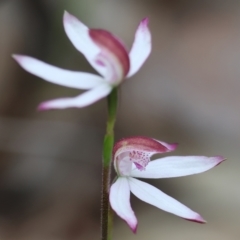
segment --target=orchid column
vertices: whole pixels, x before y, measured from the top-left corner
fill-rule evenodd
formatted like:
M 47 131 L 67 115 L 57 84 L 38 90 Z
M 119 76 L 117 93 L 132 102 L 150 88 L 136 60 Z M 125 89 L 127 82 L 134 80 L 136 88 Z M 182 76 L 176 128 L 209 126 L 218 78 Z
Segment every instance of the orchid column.
M 141 21 L 137 29 L 133 45 L 129 53 L 121 41 L 109 32 L 101 29 L 90 29 L 81 22 L 75 17 L 69 13 L 65 12 L 63 20 L 64 28 L 67 35 L 75 48 L 83 54 L 91 65 L 100 75 L 89 73 L 72 71 L 63 69 L 53 66 L 31 57 L 20 55 L 13 55 L 14 59 L 27 71 L 49 82 L 72 88 L 82 89 L 87 91 L 75 97 L 67 97 L 43 102 L 39 106 L 38 110 L 61 109 L 72 107 L 80 108 L 87 106 L 107 96 L 108 106 L 108 115 L 106 135 L 104 139 L 103 154 L 103 171 L 102 200 L 102 216 L 101 218 L 102 240 L 111 239 L 110 231 L 111 223 L 109 212 L 109 194 L 110 172 L 112 160 L 112 153 L 114 141 L 114 127 L 116 118 L 117 104 L 117 96 L 118 86 L 122 83 L 125 78 L 129 78 L 137 72 L 150 54 L 151 50 L 151 35 L 148 26 L 148 21 L 146 18 Z

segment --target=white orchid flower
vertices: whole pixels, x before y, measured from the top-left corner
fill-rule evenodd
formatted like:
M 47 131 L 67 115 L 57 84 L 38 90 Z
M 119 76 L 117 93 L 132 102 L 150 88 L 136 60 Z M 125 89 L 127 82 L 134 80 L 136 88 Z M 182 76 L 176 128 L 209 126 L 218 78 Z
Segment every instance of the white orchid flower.
M 85 107 L 107 96 L 112 90 L 115 87 L 122 83 L 125 78 L 129 78 L 137 72 L 143 64 L 151 52 L 151 35 L 148 26 L 148 19 L 146 18 L 141 21 L 136 31 L 134 42 L 129 53 L 120 40 L 108 31 L 99 29 L 90 29 L 81 22 L 75 17 L 69 13 L 65 12 L 63 19 L 64 28 L 68 37 L 77 50 L 81 52 L 92 66 L 100 75 L 83 72 L 79 72 L 62 69 L 48 64 L 28 56 L 18 55 L 13 55 L 14 59 L 19 63 L 21 67 L 32 74 L 52 83 L 61 85 L 66 87 L 89 90 L 76 97 L 63 98 L 47 101 L 40 104 L 39 109 L 62 109 L 72 107 Z
M 175 150 L 177 144 L 168 144 L 151 138 L 143 137 L 130 137 L 117 142 L 114 147 L 113 154 L 114 167 L 118 176 L 116 181 L 111 185 L 109 198 L 111 206 L 118 216 L 125 220 L 132 230 L 134 232 L 136 232 L 137 226 L 137 219 L 131 207 L 130 200 L 130 191 L 138 198 L 143 201 L 163 210 L 171 213 L 188 220 L 202 223 L 206 222 L 199 214 L 193 211 L 173 198 L 167 195 L 158 189 L 149 184 L 136 179 L 137 178 L 150 178 L 154 179 L 161 178 L 167 178 L 185 176 L 200 173 L 206 171 L 221 163 L 225 158 L 218 156 L 214 157 L 196 156 L 172 156 L 150 161 L 151 156 L 157 153 L 165 153 Z

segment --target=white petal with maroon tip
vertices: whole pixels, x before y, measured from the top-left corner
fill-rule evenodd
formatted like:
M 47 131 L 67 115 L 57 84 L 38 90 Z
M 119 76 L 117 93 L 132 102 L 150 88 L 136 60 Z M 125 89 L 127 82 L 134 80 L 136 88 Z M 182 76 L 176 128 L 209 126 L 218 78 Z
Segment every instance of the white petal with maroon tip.
M 78 50 L 84 55 L 88 58 L 88 56 L 91 58 L 95 57 L 100 51 L 100 49 L 94 42 L 91 38 L 89 34 L 89 30 L 87 26 L 85 25 L 78 19 L 76 17 L 65 11 L 64 13 L 63 22 L 64 28 L 67 35 L 70 40 L 77 50 Z
M 99 60 L 99 57 L 101 60 L 101 48 L 94 42 L 90 36 L 88 27 L 85 25 L 79 20 L 74 16 L 65 11 L 63 19 L 64 28 L 67 35 L 70 40 L 77 50 L 79 50 L 86 58 L 93 68 L 97 70 L 101 75 L 105 77 L 109 75 L 109 70 L 105 63 Z
M 152 205 L 165 211 L 169 212 L 185 219 L 198 222 L 203 223 L 205 222 L 203 218 L 197 213 L 193 211 L 173 198 L 167 195 L 158 189 L 152 186 L 151 185 L 141 181 L 133 178 L 129 178 L 129 183 L 131 192 L 137 197 L 141 200 Z
M 66 70 L 53 66 L 31 57 L 19 55 L 13 55 L 13 57 L 20 65 L 23 68 L 27 71 L 34 75 L 44 79 L 45 80 L 49 82 L 67 87 L 75 88 L 80 89 L 90 89 L 98 85 L 104 81 L 101 77 L 93 74 L 82 72 L 78 72 L 67 70 Z
M 136 232 L 137 224 L 137 220 L 135 215 L 131 207 L 130 202 L 130 190 L 129 186 L 128 179 L 123 177 L 119 177 L 115 183 L 111 185 L 109 199 L 110 197 L 110 203 L 112 208 L 121 218 L 125 220 L 132 230 L 134 232 Z
M 135 34 L 135 37 L 133 45 L 131 50 L 129 54 L 130 62 L 130 69 L 128 73 L 127 77 L 131 77 L 133 75 L 139 70 L 145 61 L 148 57 L 151 51 L 151 34 L 148 28 L 148 20 L 149 19 L 145 18 L 140 23 Z
M 62 109 L 66 108 L 73 107 L 79 108 L 87 106 L 97 101 L 106 96 L 111 92 L 112 88 L 112 87 L 106 84 L 103 84 L 86 92 L 76 97 L 70 98 L 64 98 L 52 100 L 45 102 L 41 103 L 38 108 L 39 110 L 58 109 Z
M 169 156 L 171 157 L 166 157 L 159 159 L 151 161 L 146 167 L 145 171 L 140 171 L 136 169 L 132 169 L 131 176 L 135 177 L 144 178 L 165 178 L 185 176 L 204 172 L 216 166 L 222 162 L 224 158 L 220 156 L 215 157 L 195 156 Z

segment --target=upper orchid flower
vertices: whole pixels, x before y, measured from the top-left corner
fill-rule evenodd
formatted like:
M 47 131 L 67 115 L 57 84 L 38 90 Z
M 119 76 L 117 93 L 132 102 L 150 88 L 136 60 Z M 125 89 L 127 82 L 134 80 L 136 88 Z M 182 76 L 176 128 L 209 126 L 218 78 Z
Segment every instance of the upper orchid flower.
M 89 105 L 108 95 L 114 87 L 118 86 L 122 82 L 124 78 L 128 78 L 135 74 L 138 71 L 149 55 L 151 51 L 151 35 L 148 26 L 148 19 L 143 19 L 140 23 L 136 31 L 133 45 L 129 53 L 124 46 L 121 41 L 109 32 L 105 30 L 97 29 L 90 29 L 81 22 L 75 17 L 66 12 L 65 13 L 63 19 L 64 28 L 66 33 L 70 40 L 77 50 L 81 52 L 92 66 L 101 76 L 89 73 L 72 71 L 59 68 L 45 63 L 31 57 L 19 55 L 13 55 L 16 61 L 27 71 L 50 82 L 64 86 L 73 88 L 90 90 L 76 97 L 56 99 L 42 103 L 39 107 L 41 109 L 49 109 L 56 108 L 61 109 L 71 107 L 84 107 Z
M 113 209 L 121 218 L 125 220 L 132 230 L 136 233 L 137 225 L 137 219 L 130 205 L 130 191 L 138 198 L 156 207 L 189 220 L 201 223 L 205 222 L 203 218 L 198 214 L 171 197 L 165 194 L 151 185 L 136 179 L 133 177 L 142 178 L 165 178 L 185 176 L 200 173 L 208 170 L 221 163 L 224 159 L 219 156 L 215 157 L 193 156 L 180 156 L 166 157 L 152 161 L 150 161 L 150 157 L 155 154 L 169 152 L 175 150 L 177 144 L 169 144 L 153 139 L 145 137 L 133 137 L 129 138 L 126 138 L 116 143 L 114 147 L 113 153 L 114 167 L 118 176 L 117 180 L 113 183 L 110 189 L 110 204 Z

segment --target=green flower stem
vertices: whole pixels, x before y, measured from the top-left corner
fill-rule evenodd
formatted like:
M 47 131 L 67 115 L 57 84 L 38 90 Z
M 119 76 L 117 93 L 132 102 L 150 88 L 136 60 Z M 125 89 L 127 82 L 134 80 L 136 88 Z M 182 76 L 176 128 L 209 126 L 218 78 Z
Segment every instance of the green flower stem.
M 114 127 L 116 119 L 117 105 L 117 88 L 114 88 L 111 93 L 108 97 L 107 99 L 108 103 L 108 116 L 106 133 L 104 138 L 103 151 L 103 157 L 102 180 L 102 184 L 101 207 L 101 239 L 104 240 L 111 240 L 112 224 L 112 211 L 110 207 L 109 200 L 109 193 L 111 173 L 112 152 L 114 143 Z

